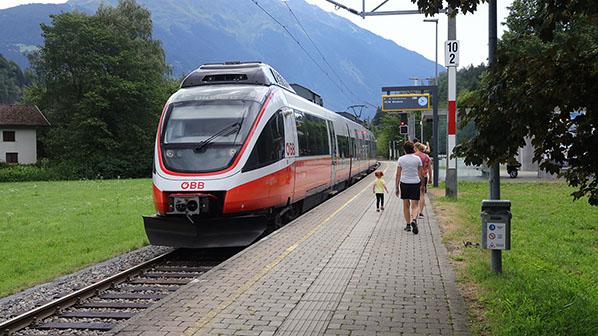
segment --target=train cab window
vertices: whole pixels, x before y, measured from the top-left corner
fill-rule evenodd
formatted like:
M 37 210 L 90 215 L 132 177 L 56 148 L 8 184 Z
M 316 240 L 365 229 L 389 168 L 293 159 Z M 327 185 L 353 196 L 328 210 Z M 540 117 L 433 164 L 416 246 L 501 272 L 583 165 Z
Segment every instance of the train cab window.
M 273 115 L 264 128 L 257 141 L 243 170 L 244 171 L 248 171 L 266 166 L 276 162 L 284 158 L 285 141 L 284 122 L 284 117 L 280 111 Z
M 160 144 L 162 152 L 162 159 L 166 168 L 172 171 L 186 173 L 199 173 L 219 171 L 231 166 L 240 150 L 259 112 L 260 105 L 258 102 L 239 100 L 200 100 L 194 101 L 175 102 L 169 105 L 160 134 Z

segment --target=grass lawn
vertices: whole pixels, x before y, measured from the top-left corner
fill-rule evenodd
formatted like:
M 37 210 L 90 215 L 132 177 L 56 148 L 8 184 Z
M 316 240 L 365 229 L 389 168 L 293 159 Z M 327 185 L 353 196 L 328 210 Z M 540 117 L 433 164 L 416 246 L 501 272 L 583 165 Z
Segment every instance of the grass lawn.
M 109 180 L 0 183 L 0 298 L 51 279 L 148 244 L 141 215 L 154 214 L 152 199 L 152 179 L 138 179 L 134 180 Z
M 489 250 L 484 250 L 477 246 L 481 240 L 481 199 L 488 199 L 489 189 L 488 182 L 460 182 L 458 186 L 459 195 L 457 201 L 444 197 L 444 185 L 432 191 L 436 196 L 433 201 L 443 232 L 443 239 L 447 245 L 464 294 L 468 298 L 474 335 L 598 335 L 598 207 L 591 207 L 585 198 L 574 203 L 569 195 L 574 189 L 561 182 L 531 183 L 501 183 L 501 198 L 510 200 L 512 213 L 511 250 L 502 252 L 503 273 L 498 275 L 491 271 Z

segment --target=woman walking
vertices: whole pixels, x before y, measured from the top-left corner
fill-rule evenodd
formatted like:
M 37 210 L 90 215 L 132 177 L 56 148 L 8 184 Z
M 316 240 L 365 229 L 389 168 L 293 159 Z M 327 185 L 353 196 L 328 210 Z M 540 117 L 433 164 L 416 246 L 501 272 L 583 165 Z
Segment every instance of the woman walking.
M 431 162 L 430 158 L 428 154 L 426 154 L 427 147 L 418 142 L 414 144 L 415 154 L 419 157 L 423 164 L 423 177 L 422 184 L 424 187 L 420 189 L 419 212 L 419 220 L 424 218 L 423 210 L 425 205 L 425 194 L 427 191 L 427 184 L 432 182 L 432 175 Z
M 397 197 L 400 197 L 403 201 L 403 208 L 404 216 L 406 223 L 405 231 L 413 231 L 414 234 L 418 234 L 419 230 L 417 225 L 417 221 L 419 210 L 420 189 L 425 187 L 421 182 L 423 179 L 423 164 L 420 158 L 415 154 L 414 145 L 411 141 L 406 141 L 404 145 L 405 154 L 398 159 L 395 184 Z

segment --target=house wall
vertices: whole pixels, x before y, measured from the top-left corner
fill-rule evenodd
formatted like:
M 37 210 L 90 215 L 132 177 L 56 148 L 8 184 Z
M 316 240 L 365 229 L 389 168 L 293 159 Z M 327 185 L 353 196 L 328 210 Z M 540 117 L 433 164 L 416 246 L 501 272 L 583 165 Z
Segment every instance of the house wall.
M 6 153 L 18 153 L 18 160 L 20 164 L 32 164 L 37 162 L 36 132 L 34 128 L 30 129 L 22 128 L 8 128 L 0 127 L 0 162 L 6 162 Z M 3 131 L 15 131 L 15 142 L 3 142 Z
M 531 171 L 538 170 L 539 166 L 537 162 L 533 162 L 534 148 L 531 143 L 531 138 L 525 136 L 525 145 L 519 149 L 519 155 L 517 159 L 522 165 L 521 170 L 526 171 Z

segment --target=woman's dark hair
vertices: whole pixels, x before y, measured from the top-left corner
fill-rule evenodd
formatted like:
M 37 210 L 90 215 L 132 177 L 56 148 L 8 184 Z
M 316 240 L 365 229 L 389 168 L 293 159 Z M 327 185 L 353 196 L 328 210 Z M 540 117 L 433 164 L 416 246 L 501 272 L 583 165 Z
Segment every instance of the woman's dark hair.
M 406 154 L 413 154 L 415 152 L 414 148 L 414 144 L 410 141 L 406 141 L 404 145 L 404 150 Z

